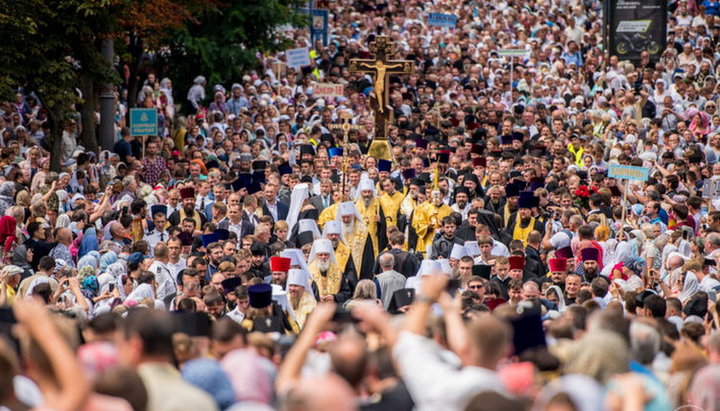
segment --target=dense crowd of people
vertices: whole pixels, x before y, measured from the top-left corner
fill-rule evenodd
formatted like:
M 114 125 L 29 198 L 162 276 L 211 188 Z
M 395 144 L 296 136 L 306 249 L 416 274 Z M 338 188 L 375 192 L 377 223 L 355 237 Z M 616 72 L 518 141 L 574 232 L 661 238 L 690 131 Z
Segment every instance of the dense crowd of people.
M 556 0 L 407 2 L 332 0 L 315 4 L 330 11 L 329 43 L 311 42 L 306 28 L 282 32 L 310 52 L 311 66 L 288 68 L 283 54 L 259 56 L 258 68 L 227 84 L 211 84 L 200 74 L 188 90 L 174 90 L 172 79 L 159 77 L 154 54 L 148 54 L 139 95 L 128 96 L 126 84 L 118 86 L 114 149 L 90 153 L 80 146 L 80 114 L 65 122 L 63 136 L 50 136 L 43 102 L 30 90 L 19 89 L 14 100 L 0 103 L 0 409 L 116 410 L 412 410 L 668 410 L 680 407 L 720 411 L 720 317 L 716 306 L 720 257 L 720 6 L 717 1 L 670 0 L 667 46 L 656 59 L 645 51 L 634 64 L 603 52 L 601 2 Z M 413 73 L 389 76 L 387 102 L 372 75 L 348 72 L 351 59 L 373 59 L 371 43 L 386 35 L 397 48 L 389 58 L 412 61 Z M 158 109 L 160 132 L 155 136 L 132 136 L 125 119 L 130 106 Z M 380 104 L 390 111 L 388 130 L 392 159 L 368 156 Z M 648 179 L 626 181 L 610 177 L 613 164 L 648 168 Z M 431 12 L 455 14 L 456 28 L 430 26 L 426 17 Z M 342 84 L 343 97 L 314 95 L 316 83 Z M 498 56 L 498 49 L 524 49 L 528 55 L 510 58 Z M 50 137 L 63 139 L 61 153 L 47 152 Z M 50 171 L 50 155 L 61 156 L 61 172 Z

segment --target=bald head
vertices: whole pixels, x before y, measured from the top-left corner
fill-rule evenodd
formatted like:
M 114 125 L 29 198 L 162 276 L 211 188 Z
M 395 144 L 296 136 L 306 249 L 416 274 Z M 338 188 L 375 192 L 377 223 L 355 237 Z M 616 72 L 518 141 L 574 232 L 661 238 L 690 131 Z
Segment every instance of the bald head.
M 121 223 L 117 222 L 115 222 L 111 224 L 110 228 L 110 232 L 112 237 L 120 237 L 122 236 L 122 232 L 124 228 Z
M 329 373 L 322 377 L 302 379 L 287 396 L 286 403 L 284 409 L 290 411 L 345 411 L 356 410 L 357 406 L 353 391 L 346 381 L 334 374 Z
M 667 262 L 669 270 L 673 270 L 683 266 L 683 265 L 685 261 L 683 257 L 679 255 L 674 255 L 670 257 L 669 257 Z
M 60 228 L 56 234 L 56 240 L 60 243 L 67 246 L 68 245 L 72 243 L 72 233 L 70 229 L 66 228 Z
M 352 386 L 357 388 L 361 385 L 365 372 L 367 360 L 367 348 L 364 340 L 357 335 L 345 334 L 340 337 L 334 345 L 330 353 L 333 370 L 342 377 Z

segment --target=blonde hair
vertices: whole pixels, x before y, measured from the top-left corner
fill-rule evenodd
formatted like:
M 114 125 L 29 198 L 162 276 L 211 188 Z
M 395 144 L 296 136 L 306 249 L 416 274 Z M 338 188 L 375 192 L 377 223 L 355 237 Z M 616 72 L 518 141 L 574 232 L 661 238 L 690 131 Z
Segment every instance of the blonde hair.
M 358 299 L 373 300 L 377 299 L 377 290 L 374 282 L 365 278 L 364 280 L 360 280 L 357 284 L 355 291 L 353 295 L 353 299 Z
M 596 241 L 600 242 L 608 240 L 610 236 L 610 228 L 602 224 L 596 228 L 594 232 L 594 234 Z

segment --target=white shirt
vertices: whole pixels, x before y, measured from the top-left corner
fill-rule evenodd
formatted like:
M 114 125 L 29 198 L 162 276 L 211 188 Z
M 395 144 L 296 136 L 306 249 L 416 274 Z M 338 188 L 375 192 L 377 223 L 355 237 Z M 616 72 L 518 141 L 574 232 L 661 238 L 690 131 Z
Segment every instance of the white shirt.
M 185 258 L 181 257 L 180 257 L 177 263 L 172 263 L 170 260 L 166 265 L 167 269 L 168 269 L 173 280 L 176 281 L 178 273 L 187 267 Z
M 228 221 L 228 231 L 235 233 L 238 240 L 241 239 L 243 234 L 244 234 L 246 235 L 250 233 L 242 233 L 242 220 L 240 220 L 237 224 L 233 224 L 229 219 Z
M 433 341 L 422 336 L 402 331 L 393 350 L 393 355 L 403 376 L 404 381 L 415 402 L 416 410 L 463 410 L 474 395 L 484 391 L 493 391 L 504 393 L 505 389 L 496 371 L 473 366 L 464 367 L 459 369 L 443 361 L 436 348 Z
M 494 239 L 493 240 L 493 247 L 491 251 L 491 255 L 508 257 L 510 256 L 509 249 L 501 242 Z
M 278 221 L 278 215 L 277 206 L 277 202 L 273 203 L 275 204 L 266 203 L 266 206 L 272 216 L 274 221 Z
M 155 228 L 154 230 L 146 234 L 144 238 L 148 243 L 150 247 L 150 253 L 152 254 L 155 247 L 158 243 L 162 241 L 167 242 L 169 239 L 169 235 L 167 231 L 159 231 Z
M 207 205 L 211 204 L 214 202 L 208 195 L 204 196 L 198 196 L 195 203 L 195 209 L 203 214 L 205 214 L 206 209 Z
M 453 204 L 451 207 L 452 210 L 461 214 L 463 220 L 466 220 L 467 218 L 468 213 L 471 208 L 471 206 L 469 202 L 468 202 L 465 207 L 465 208 L 461 210 L 458 205 L 457 203 Z
M 699 283 L 700 289 L 708 293 L 715 292 L 714 289 L 715 287 L 720 286 L 720 282 L 714 279 L 708 275 L 706 275 Z
M 169 296 L 177 293 L 175 282 L 175 280 L 166 264 L 159 261 L 154 261 L 149 268 L 148 271 L 155 275 L 155 280 L 158 285 L 156 293 L 157 293 L 157 299 L 162 300 Z
M 566 231 L 560 231 L 552 236 L 549 241 L 556 250 L 565 247 L 570 246 L 572 238 L 568 234 Z

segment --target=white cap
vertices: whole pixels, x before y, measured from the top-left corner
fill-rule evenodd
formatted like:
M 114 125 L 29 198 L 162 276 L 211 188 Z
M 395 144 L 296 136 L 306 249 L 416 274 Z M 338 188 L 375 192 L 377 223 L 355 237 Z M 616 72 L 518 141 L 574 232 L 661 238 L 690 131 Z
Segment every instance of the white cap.
M 450 258 L 458 259 L 458 260 L 468 255 L 468 253 L 466 249 L 463 245 L 458 244 L 454 244 L 451 253 Z
M 375 184 L 373 180 L 369 179 L 363 179 L 359 182 L 358 189 L 360 191 L 370 190 L 374 192 L 375 188 Z
M 343 202 L 339 205 L 337 213 L 340 216 L 352 215 L 356 215 L 356 217 L 359 213 L 354 203 L 350 201 L 346 201 L 348 202 Z
M 452 269 L 449 263 L 449 260 L 443 258 L 436 261 L 439 263 L 441 272 L 442 273 L 449 275 L 451 275 L 452 271 Z
M 336 263 L 335 255 L 334 250 L 332 243 L 329 239 L 323 238 L 314 240 L 309 257 L 309 262 L 312 263 L 315 259 L 316 254 L 321 253 L 329 253 L 332 262 Z
M 466 250 L 468 255 L 472 256 L 476 256 L 481 254 L 481 252 L 477 241 L 467 241 L 463 244 Z
M 295 248 L 291 248 L 280 251 L 280 256 L 286 258 L 290 258 L 291 260 L 290 266 L 300 266 L 303 270 L 307 270 L 307 266 L 303 252 L 299 249 Z
M 288 271 L 287 286 L 293 285 L 302 286 L 305 288 L 305 291 L 312 292 L 311 286 L 309 281 L 310 275 L 306 270 L 300 269 L 291 269 Z
M 422 261 L 420 267 L 417 273 L 418 277 L 429 275 L 434 275 L 439 274 L 443 271 L 441 265 L 437 260 L 432 260 L 426 259 Z
M 339 222 L 335 220 L 330 220 L 325 223 L 323 230 L 323 237 L 327 236 L 329 234 L 342 234 L 342 231 L 341 226 Z
M 314 239 L 317 239 L 321 237 L 316 221 L 313 219 L 303 219 L 298 221 L 298 234 L 306 231 L 310 231 L 314 234 Z

